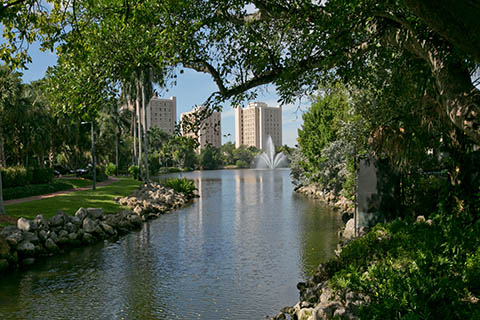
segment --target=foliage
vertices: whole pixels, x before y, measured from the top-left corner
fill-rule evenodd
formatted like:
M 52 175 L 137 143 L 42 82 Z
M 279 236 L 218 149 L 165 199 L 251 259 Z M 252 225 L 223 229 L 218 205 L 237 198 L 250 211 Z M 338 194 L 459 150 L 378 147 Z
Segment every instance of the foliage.
M 189 179 L 185 178 L 170 178 L 172 179 L 168 179 L 165 183 L 165 186 L 174 189 L 175 192 L 180 192 L 184 193 L 187 197 L 192 197 L 196 189 L 194 180 Z
M 137 179 L 139 175 L 139 167 L 135 165 L 131 165 L 128 169 L 128 171 L 129 175 L 133 177 L 135 179 Z
M 3 189 L 3 199 L 6 200 L 16 199 L 33 196 L 46 194 L 64 190 L 68 190 L 74 188 L 71 184 L 64 182 L 60 181 L 56 181 L 52 183 L 38 184 L 32 184 Z
M 108 176 L 114 176 L 116 173 L 116 169 L 117 169 L 115 165 L 113 163 L 109 163 L 106 167 L 105 170 L 105 174 Z
M 386 225 L 378 225 L 365 236 L 349 243 L 342 251 L 338 258 L 328 263 L 328 267 L 331 285 L 340 293 L 348 289 L 368 295 L 372 301 L 361 309 L 361 317 L 366 319 L 407 318 L 413 314 L 423 318 L 444 318 L 447 313 L 450 319 L 476 319 L 480 314 L 478 307 L 470 299 L 471 295 L 478 295 L 478 259 L 479 225 L 478 220 L 472 224 L 458 221 L 458 217 L 446 223 L 442 215 L 452 216 L 452 213 L 440 213 L 434 220 L 432 225 L 425 223 L 410 223 L 398 220 Z
M 235 164 L 238 168 L 248 168 L 251 166 L 245 161 L 241 160 L 237 160 Z
M 34 184 L 47 184 L 52 182 L 54 174 L 53 173 L 53 168 L 39 168 L 33 167 L 35 168 L 27 169 L 32 171 L 32 179 L 31 183 Z
M 96 173 L 96 182 L 100 182 L 108 180 L 108 177 L 105 171 L 105 167 L 97 165 L 95 169 Z M 91 180 L 93 180 L 93 176 L 92 171 L 94 171 L 90 169 L 90 170 L 85 176 L 84 174 L 84 178 Z
M 1 168 L 2 172 L 2 184 L 4 188 L 9 188 L 23 186 L 31 184 L 43 184 L 50 183 L 53 178 L 53 168 L 27 168 L 19 166 L 13 167 Z
M 219 149 L 216 148 L 210 145 L 207 145 L 206 147 L 202 149 L 200 154 L 199 157 L 199 165 L 200 165 L 202 169 L 210 170 L 214 170 L 218 168 L 220 166 L 221 162 L 220 154 Z

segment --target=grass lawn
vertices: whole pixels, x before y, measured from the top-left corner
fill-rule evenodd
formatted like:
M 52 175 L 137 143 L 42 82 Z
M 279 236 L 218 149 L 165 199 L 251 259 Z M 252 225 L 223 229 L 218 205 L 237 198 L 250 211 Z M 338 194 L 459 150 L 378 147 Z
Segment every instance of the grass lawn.
M 106 213 L 113 213 L 126 208 L 116 203 L 114 199 L 118 197 L 129 195 L 137 189 L 141 182 L 133 179 L 121 178 L 119 181 L 107 186 L 99 187 L 95 191 L 91 190 L 79 191 L 71 193 L 66 195 L 58 196 L 46 199 L 38 200 L 5 206 L 6 215 L 17 218 L 24 217 L 32 220 L 36 215 L 41 214 L 48 218 L 56 214 L 59 209 L 68 214 L 73 214 L 81 207 L 102 207 Z M 78 183 L 89 182 L 84 180 L 71 179 Z
M 92 185 L 92 180 L 84 179 L 80 178 L 76 178 L 72 177 L 74 178 L 55 178 L 54 181 L 56 181 L 66 183 L 72 185 L 74 189 L 75 188 L 87 187 Z

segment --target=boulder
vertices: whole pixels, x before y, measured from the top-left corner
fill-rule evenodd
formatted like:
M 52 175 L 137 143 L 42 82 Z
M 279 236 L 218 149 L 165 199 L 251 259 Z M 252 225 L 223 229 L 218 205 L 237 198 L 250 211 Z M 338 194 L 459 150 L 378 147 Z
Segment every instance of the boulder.
M 17 230 L 16 232 L 12 233 L 6 237 L 7 242 L 11 245 L 9 246 L 16 247 L 22 240 L 23 242 L 23 236 L 21 232 Z
M 47 241 L 48 235 L 47 231 L 43 230 L 40 230 L 37 234 L 39 239 L 43 242 Z
M 297 313 L 297 319 L 300 320 L 308 320 L 312 314 L 314 309 L 312 308 L 301 308 Z
M 100 221 L 99 223 L 104 232 L 109 235 L 115 235 L 115 231 L 112 226 L 111 226 L 105 222 L 104 221 Z
M 18 244 L 16 250 L 24 256 L 33 256 L 35 253 L 35 246 L 31 242 L 27 241 L 24 240 Z
M 82 220 L 78 217 L 77 216 L 73 216 L 71 219 L 71 223 L 76 226 L 78 227 L 82 225 L 83 219 Z
M 75 218 L 76 217 L 79 219 L 80 223 L 83 222 L 84 218 L 87 217 L 88 213 L 86 209 L 82 207 L 80 208 L 79 208 L 75 214 Z
M 353 238 L 354 236 L 355 231 L 354 228 L 354 220 L 353 218 L 349 220 L 348 221 L 343 232 L 342 236 L 345 240 L 349 240 Z
M 20 230 L 28 232 L 33 231 L 35 231 L 37 228 L 37 224 L 33 221 L 29 220 L 25 218 L 19 218 L 17 221 L 17 228 Z
M 102 217 L 103 213 L 104 212 L 102 208 L 87 208 L 87 216 L 91 218 L 92 219 L 98 219 Z
M 96 230 L 98 226 L 98 222 L 88 217 L 86 217 L 83 221 L 83 225 L 82 227 L 86 233 L 94 233 Z
M 92 234 L 85 232 L 82 237 L 83 242 L 88 243 L 86 244 L 91 244 L 95 243 L 96 239 L 95 238 Z
M 69 232 L 67 233 L 74 233 L 78 231 L 78 226 L 75 224 L 71 222 L 69 222 L 65 224 L 65 230 Z
M 133 214 L 128 216 L 128 219 L 133 226 L 136 227 L 140 227 L 142 224 L 142 218 L 140 216 Z
M 38 228 L 43 229 L 48 228 L 48 222 L 44 217 L 43 215 L 37 215 L 34 220 L 34 221 L 38 227 Z
M 52 231 L 50 232 L 49 233 L 49 238 L 55 242 L 56 243 L 57 243 L 59 239 L 57 233 L 53 231 Z
M 40 241 L 40 240 L 36 233 L 30 232 L 24 232 L 23 235 L 24 240 L 30 242 L 35 245 L 36 243 L 37 245 Z
M 49 225 L 53 227 L 57 227 L 61 226 L 65 223 L 66 219 L 66 214 L 61 210 L 59 210 L 55 216 L 51 217 L 49 221 Z

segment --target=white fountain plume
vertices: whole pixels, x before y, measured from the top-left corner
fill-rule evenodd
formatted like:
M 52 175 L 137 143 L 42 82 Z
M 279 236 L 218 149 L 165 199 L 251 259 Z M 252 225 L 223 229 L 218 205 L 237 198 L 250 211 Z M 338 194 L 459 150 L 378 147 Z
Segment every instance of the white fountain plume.
M 287 156 L 281 152 L 275 155 L 275 147 L 272 140 L 271 136 L 268 136 L 266 146 L 266 151 L 261 154 L 257 157 L 257 162 L 256 167 L 266 169 L 264 168 L 270 169 L 274 169 L 280 167 L 285 166 L 287 162 Z

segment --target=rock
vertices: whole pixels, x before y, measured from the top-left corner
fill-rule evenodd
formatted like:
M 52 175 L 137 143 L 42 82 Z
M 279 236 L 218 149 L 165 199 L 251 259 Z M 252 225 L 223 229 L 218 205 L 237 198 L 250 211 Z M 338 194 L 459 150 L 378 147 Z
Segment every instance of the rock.
M 101 216 L 102 218 L 103 212 L 104 212 L 102 208 L 87 208 L 87 216 L 91 218 L 91 219 L 95 219 L 95 220 L 100 218 Z
M 34 221 L 38 227 L 38 228 L 43 229 L 49 228 L 48 227 L 48 222 L 44 217 L 43 215 L 37 215 L 34 220 Z
M 88 243 L 86 244 L 91 244 L 95 243 L 96 239 L 95 238 L 92 234 L 85 232 L 83 235 L 83 242 Z
M 23 242 L 23 236 L 21 232 L 20 231 L 16 231 L 16 232 L 10 234 L 6 239 L 10 246 L 14 247 L 18 246 L 18 245 L 22 240 Z
M 343 232 L 342 236 L 345 240 L 349 240 L 353 238 L 355 234 L 354 225 L 355 224 L 354 219 L 350 219 L 347 223 Z
M 49 234 L 49 238 L 55 242 L 56 243 L 57 243 L 59 239 L 57 234 L 55 233 L 57 232 L 51 231 Z
M 68 236 L 69 235 L 68 231 L 64 230 L 62 230 L 59 232 L 57 244 L 60 245 L 65 245 L 70 243 L 70 240 Z
M 86 209 L 82 207 L 80 208 L 79 208 L 75 214 L 75 218 L 76 217 L 79 219 L 80 223 L 80 225 L 83 221 L 86 216 L 87 218 L 88 213 Z
M 141 217 L 137 215 L 133 214 L 131 215 L 129 215 L 128 218 L 129 222 L 135 227 L 140 227 L 142 225 L 142 221 L 143 222 Z
M 22 261 L 22 265 L 25 266 L 29 266 L 34 264 L 35 260 L 35 258 L 31 257 L 29 258 L 27 258 Z
M 78 237 L 77 233 L 69 233 L 68 236 L 69 241 L 72 243 L 76 243 L 78 239 Z
M 40 240 L 36 234 L 32 232 L 24 232 L 23 235 L 24 240 L 30 242 L 35 245 L 36 243 L 37 245 L 40 241 Z
M 63 237 L 67 236 L 69 232 L 65 230 L 61 230 L 58 234 L 59 237 Z
M 0 237 L 0 258 L 6 258 L 10 253 L 10 246 L 7 241 L 4 237 Z
M 51 218 L 50 217 L 49 224 L 50 226 L 55 227 L 61 226 L 65 223 L 66 219 L 66 214 L 61 210 L 59 210 L 57 214 Z
M 67 233 L 74 233 L 78 231 L 78 226 L 75 224 L 71 222 L 69 222 L 65 224 L 65 230 L 69 232 Z
M 17 221 L 17 228 L 20 230 L 28 232 L 31 231 L 35 231 L 37 228 L 37 226 L 35 222 L 24 218 L 19 218 Z
M 116 213 L 118 214 L 108 215 L 107 215 L 104 222 L 111 226 L 115 229 L 119 227 L 118 226 L 121 220 L 122 220 L 123 214 L 121 213 Z
M 82 220 L 78 217 L 77 216 L 73 216 L 71 220 L 71 223 L 76 226 L 78 227 L 82 225 L 83 219 Z
M 9 255 L 9 256 L 6 257 L 7 261 L 9 262 L 10 266 L 13 266 L 17 264 L 18 260 L 18 255 L 17 251 L 11 251 Z
M 45 242 L 47 240 L 48 236 L 48 235 L 47 231 L 43 230 L 41 230 L 37 233 L 39 238 L 42 242 Z
M 305 320 L 309 319 L 310 316 L 312 316 L 314 308 L 303 308 L 298 311 L 297 312 L 297 319 L 300 320 Z
M 0 273 L 4 272 L 5 271 L 9 268 L 9 264 L 7 260 L 5 259 L 0 259 Z
M 53 252 L 57 252 L 59 249 L 55 242 L 50 238 L 48 238 L 45 242 L 45 246 L 48 251 Z
M 25 240 L 23 241 L 17 245 L 17 251 L 23 255 L 24 256 L 33 256 L 35 252 L 35 246 L 30 242 Z
M 103 221 L 99 221 L 101 222 L 99 223 L 104 232 L 109 235 L 115 235 L 116 232 L 115 231 L 112 226 L 111 226 Z
M 90 219 L 92 218 L 86 217 L 83 221 L 83 228 L 86 233 L 94 233 L 96 230 L 98 226 L 98 222 L 95 220 Z
M 2 228 L 0 228 L 0 237 L 2 237 L 7 238 L 10 234 L 15 233 L 19 231 L 16 226 L 9 225 Z

